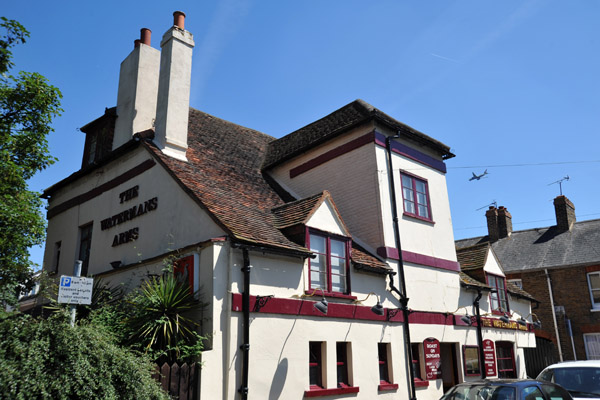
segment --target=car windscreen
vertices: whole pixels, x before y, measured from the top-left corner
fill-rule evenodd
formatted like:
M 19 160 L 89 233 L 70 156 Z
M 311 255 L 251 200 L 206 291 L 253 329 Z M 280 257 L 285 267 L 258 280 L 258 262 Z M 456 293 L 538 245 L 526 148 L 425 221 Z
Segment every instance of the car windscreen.
M 491 386 L 487 385 L 461 385 L 455 387 L 441 399 L 446 400 L 516 400 L 516 393 L 515 388 L 507 386 L 495 385 Z
M 600 368 L 580 367 L 559 368 L 555 368 L 549 369 L 540 374 L 539 379 L 556 383 L 562 386 L 570 392 L 575 397 L 600 397 Z

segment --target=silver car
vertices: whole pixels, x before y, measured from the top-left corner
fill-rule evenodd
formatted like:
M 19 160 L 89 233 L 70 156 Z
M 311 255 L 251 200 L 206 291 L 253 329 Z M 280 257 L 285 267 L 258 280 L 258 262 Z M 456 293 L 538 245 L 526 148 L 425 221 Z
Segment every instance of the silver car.
M 537 379 L 550 382 L 556 383 L 567 389 L 576 400 L 581 399 L 600 399 L 600 361 L 596 360 L 588 360 L 586 361 L 579 361 L 565 362 L 554 364 L 546 368 L 538 375 Z

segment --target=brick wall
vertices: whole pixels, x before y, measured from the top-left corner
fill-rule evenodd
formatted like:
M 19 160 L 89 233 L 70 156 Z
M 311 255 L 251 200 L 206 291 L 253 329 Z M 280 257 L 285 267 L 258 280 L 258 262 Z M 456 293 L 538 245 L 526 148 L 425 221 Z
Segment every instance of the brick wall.
M 600 334 L 600 312 L 591 312 L 592 307 L 588 287 L 586 267 L 572 267 L 568 268 L 548 269 L 551 280 L 555 306 L 563 306 L 565 310 L 565 315 L 557 314 L 557 322 L 564 361 L 574 359 L 572 342 L 567 330 L 565 318 L 570 318 L 577 360 L 586 360 L 586 355 L 583 334 L 596 332 Z M 522 279 L 524 289 L 541 302 L 539 308 L 532 310 L 542 322 L 542 328 L 535 333 L 540 336 L 550 338 L 556 344 L 556 340 L 547 280 L 544 270 L 515 274 L 506 275 L 508 279 Z M 555 354 L 558 360 L 558 348 Z

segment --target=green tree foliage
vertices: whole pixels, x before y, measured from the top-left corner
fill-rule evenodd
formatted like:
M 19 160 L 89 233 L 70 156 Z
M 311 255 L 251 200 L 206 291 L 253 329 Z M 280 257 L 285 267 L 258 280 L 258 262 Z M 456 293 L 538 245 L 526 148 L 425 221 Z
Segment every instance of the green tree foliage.
M 154 277 L 142 283 L 141 287 L 130 295 L 127 300 L 129 311 L 125 322 L 130 330 L 129 337 L 129 342 L 139 346 L 157 361 L 185 361 L 192 362 L 201 354 L 203 338 L 197 332 L 197 315 L 203 305 L 191 291 L 188 283 L 183 279 L 178 279 L 172 272 L 168 272 L 159 277 Z
M 70 327 L 68 314 L 59 312 L 47 319 L 35 319 L 26 315 L 16 313 L 0 315 L 0 399 L 158 399 L 169 399 L 151 376 L 153 364 L 144 356 L 117 345 L 110 332 L 101 325 L 83 322 L 74 327 Z
M 24 43 L 30 34 L 19 22 L 2 17 L 0 26 L 6 32 L 0 39 L 0 304 L 15 304 L 20 288 L 30 289 L 33 284 L 31 278 L 33 265 L 29 258 L 28 248 L 43 242 L 45 233 L 45 219 L 42 213 L 42 202 L 38 193 L 28 190 L 27 181 L 37 172 L 51 164 L 56 160 L 49 154 L 47 136 L 52 131 L 51 122 L 62 110 L 60 106 L 61 92 L 49 83 L 46 78 L 37 73 L 19 72 L 16 76 L 9 74 L 13 66 L 11 49 L 16 45 Z

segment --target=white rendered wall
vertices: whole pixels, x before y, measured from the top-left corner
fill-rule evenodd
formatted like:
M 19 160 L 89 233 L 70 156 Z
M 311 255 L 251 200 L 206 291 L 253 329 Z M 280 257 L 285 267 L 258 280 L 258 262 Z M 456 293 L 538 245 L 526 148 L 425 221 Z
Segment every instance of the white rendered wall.
M 44 259 L 44 265 L 51 266 L 55 242 L 62 241 L 62 247 L 58 274 L 71 274 L 74 262 L 79 257 L 79 227 L 93 221 L 92 241 L 88 274 L 97 274 L 111 269 L 110 262 L 118 260 L 124 265 L 137 262 L 196 243 L 225 234 L 204 211 L 190 198 L 164 169 L 157 163 L 152 167 L 139 175 L 87 201 L 53 217 L 48 221 L 47 242 Z M 127 157 L 123 157 L 66 186 L 50 199 L 50 208 L 80 194 L 85 193 L 111 180 L 152 157 L 144 148 L 138 148 Z M 158 208 L 134 219 L 102 231 L 100 221 L 156 197 Z M 140 235 L 137 240 L 113 247 L 114 236 L 137 227 Z M 119 193 L 138 185 L 138 197 L 120 204 Z

